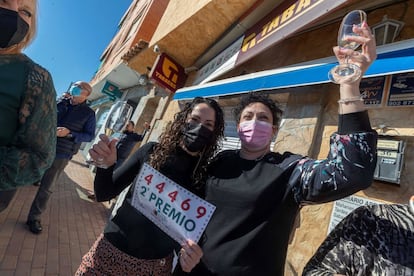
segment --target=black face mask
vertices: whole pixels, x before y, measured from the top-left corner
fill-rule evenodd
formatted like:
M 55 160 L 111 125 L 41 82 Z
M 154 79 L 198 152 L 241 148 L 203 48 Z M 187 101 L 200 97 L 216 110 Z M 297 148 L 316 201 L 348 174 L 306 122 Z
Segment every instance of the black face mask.
M 0 8 L 0 48 L 7 48 L 11 46 L 15 45 L 19 43 L 24 39 L 28 32 L 29 26 L 18 14 L 16 11 L 11 10 L 3 8 Z
M 205 146 L 209 146 L 212 143 L 213 139 L 213 131 L 210 130 L 201 124 L 195 124 L 187 123 L 184 130 L 183 135 L 184 133 L 184 144 L 188 151 L 193 152 L 200 152 Z

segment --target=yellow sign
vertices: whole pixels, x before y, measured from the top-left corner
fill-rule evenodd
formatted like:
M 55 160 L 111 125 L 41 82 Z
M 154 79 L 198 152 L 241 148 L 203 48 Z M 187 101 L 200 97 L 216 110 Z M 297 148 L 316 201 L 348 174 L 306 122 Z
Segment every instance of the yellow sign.
M 290 0 L 288 1 L 273 1 L 276 2 L 282 2 L 280 4 L 245 33 L 242 45 L 238 57 L 237 55 L 236 66 L 237 66 L 267 49 L 271 46 L 285 39 L 307 25 L 349 1 L 350 0 Z
M 150 73 L 150 77 L 155 81 L 161 86 L 165 88 L 170 92 L 174 92 L 178 89 L 184 86 L 187 76 L 185 73 L 185 69 L 179 64 L 170 57 L 164 53 L 158 56 Z

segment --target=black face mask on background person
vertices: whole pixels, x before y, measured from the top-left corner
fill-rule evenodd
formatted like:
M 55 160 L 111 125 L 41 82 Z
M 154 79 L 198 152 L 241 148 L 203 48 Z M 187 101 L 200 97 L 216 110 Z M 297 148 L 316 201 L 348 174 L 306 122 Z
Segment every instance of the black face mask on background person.
M 19 43 L 24 39 L 28 32 L 29 26 L 19 15 L 18 12 L 0 7 L 0 48 L 7 48 L 11 46 L 15 45 Z
M 187 123 L 184 130 L 183 135 L 184 133 L 184 144 L 188 151 L 193 152 L 200 152 L 206 145 L 210 145 L 212 141 L 214 132 L 210 130 L 201 124 L 195 124 Z

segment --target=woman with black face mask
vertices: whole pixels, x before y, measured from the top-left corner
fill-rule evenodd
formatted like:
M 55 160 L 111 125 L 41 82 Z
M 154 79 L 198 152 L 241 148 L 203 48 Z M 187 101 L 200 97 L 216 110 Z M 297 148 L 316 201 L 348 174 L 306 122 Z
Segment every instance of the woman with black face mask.
M 0 3 L 0 114 L 0 212 L 6 209 L 17 191 L 17 187 L 34 183 L 40 180 L 44 172 L 51 164 L 55 156 L 56 134 L 56 92 L 49 72 L 34 62 L 22 53 L 22 49 L 28 46 L 34 37 L 36 26 L 36 0 L 7 0 Z
M 333 201 L 350 195 L 369 186 L 372 182 L 376 164 L 377 132 L 372 129 L 367 111 L 360 96 L 360 82 L 362 76 L 356 82 L 343 84 L 339 88 L 339 104 L 338 132 L 331 134 L 328 158 L 318 160 L 289 152 L 272 152 L 270 146 L 273 138 L 277 133 L 282 116 L 282 112 L 274 101 L 265 93 L 260 92 L 244 94 L 234 110 L 238 133 L 241 143 L 240 149 L 223 151 L 216 156 L 209 166 L 204 199 L 215 205 L 216 209 L 205 230 L 203 239 L 200 244 L 203 250 L 203 260 L 187 275 L 202 276 L 220 276 L 283 275 L 289 240 L 297 214 L 303 205 Z M 368 25 L 364 22 L 361 26 L 353 26 L 358 36 L 347 37 L 348 40 L 362 45 L 360 52 L 334 46 L 334 53 L 340 63 L 350 62 L 360 67 L 364 73 L 376 58 L 375 40 Z M 178 266 L 174 276 L 183 275 Z M 320 275 L 333 275 L 324 270 Z M 384 273 L 380 275 L 396 275 Z
M 190 240 L 181 245 L 165 233 L 133 206 L 132 199 L 134 189 L 136 185 L 135 179 L 144 163 L 148 164 L 153 168 L 187 190 L 203 198 L 207 164 L 218 148 L 218 141 L 223 138 L 224 124 L 223 111 L 213 99 L 196 98 L 191 102 L 187 103 L 182 111 L 178 112 L 175 117 L 160 137 L 159 143 L 150 142 L 142 146 L 124 163 L 114 173 L 114 165 L 116 161 L 116 140 L 109 141 L 108 137 L 101 135 L 101 141 L 93 146 L 89 152 L 91 157 L 99 164 L 104 165 L 108 169 L 98 168 L 95 176 L 94 187 L 97 201 L 107 201 L 117 196 L 124 190 L 118 199 L 113 212 L 102 234 L 84 257 L 76 275 L 171 275 L 173 254 L 174 250 L 180 250 L 181 256 L 179 260 L 181 267 L 186 271 L 190 271 L 200 260 L 202 252 L 196 243 Z

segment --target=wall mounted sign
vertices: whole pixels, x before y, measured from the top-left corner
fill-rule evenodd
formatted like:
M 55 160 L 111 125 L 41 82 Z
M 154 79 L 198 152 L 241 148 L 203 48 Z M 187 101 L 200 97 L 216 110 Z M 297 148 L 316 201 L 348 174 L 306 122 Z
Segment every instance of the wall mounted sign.
M 236 62 L 237 66 L 265 50 L 276 43 L 281 41 L 312 22 L 334 9 L 347 2 L 347 0 L 292 0 L 288 1 L 284 1 L 255 25 L 245 33 L 242 47 Z
M 217 77 L 233 69 L 236 61 L 237 56 L 239 52 L 243 41 L 243 37 L 241 37 L 234 42 L 211 60 L 196 72 L 195 76 L 195 80 L 193 81 L 192 85 L 196 85 L 202 83 L 208 82 L 208 81 Z
M 173 94 L 177 89 L 184 87 L 187 76 L 183 67 L 168 55 L 163 53 L 158 56 L 155 62 L 149 75 L 150 78 L 154 80 L 157 84 L 161 86 Z
M 108 95 L 111 99 L 113 101 L 114 101 L 118 98 L 121 98 L 122 94 L 123 93 L 119 90 L 118 86 L 108 81 L 106 81 L 101 91 L 104 94 Z
M 384 93 L 385 86 L 386 76 L 379 76 L 381 77 L 366 78 L 362 79 L 360 85 L 360 93 L 364 100 L 364 104 L 370 106 L 381 106 Z
M 374 179 L 378 180 L 392 183 L 399 184 L 404 157 L 405 143 L 403 140 L 388 139 L 378 139 L 377 148 L 377 161 L 376 168 L 374 174 Z
M 390 86 L 389 95 L 387 103 L 387 106 L 414 106 L 414 72 L 410 72 L 412 73 L 407 73 L 392 75 Z

